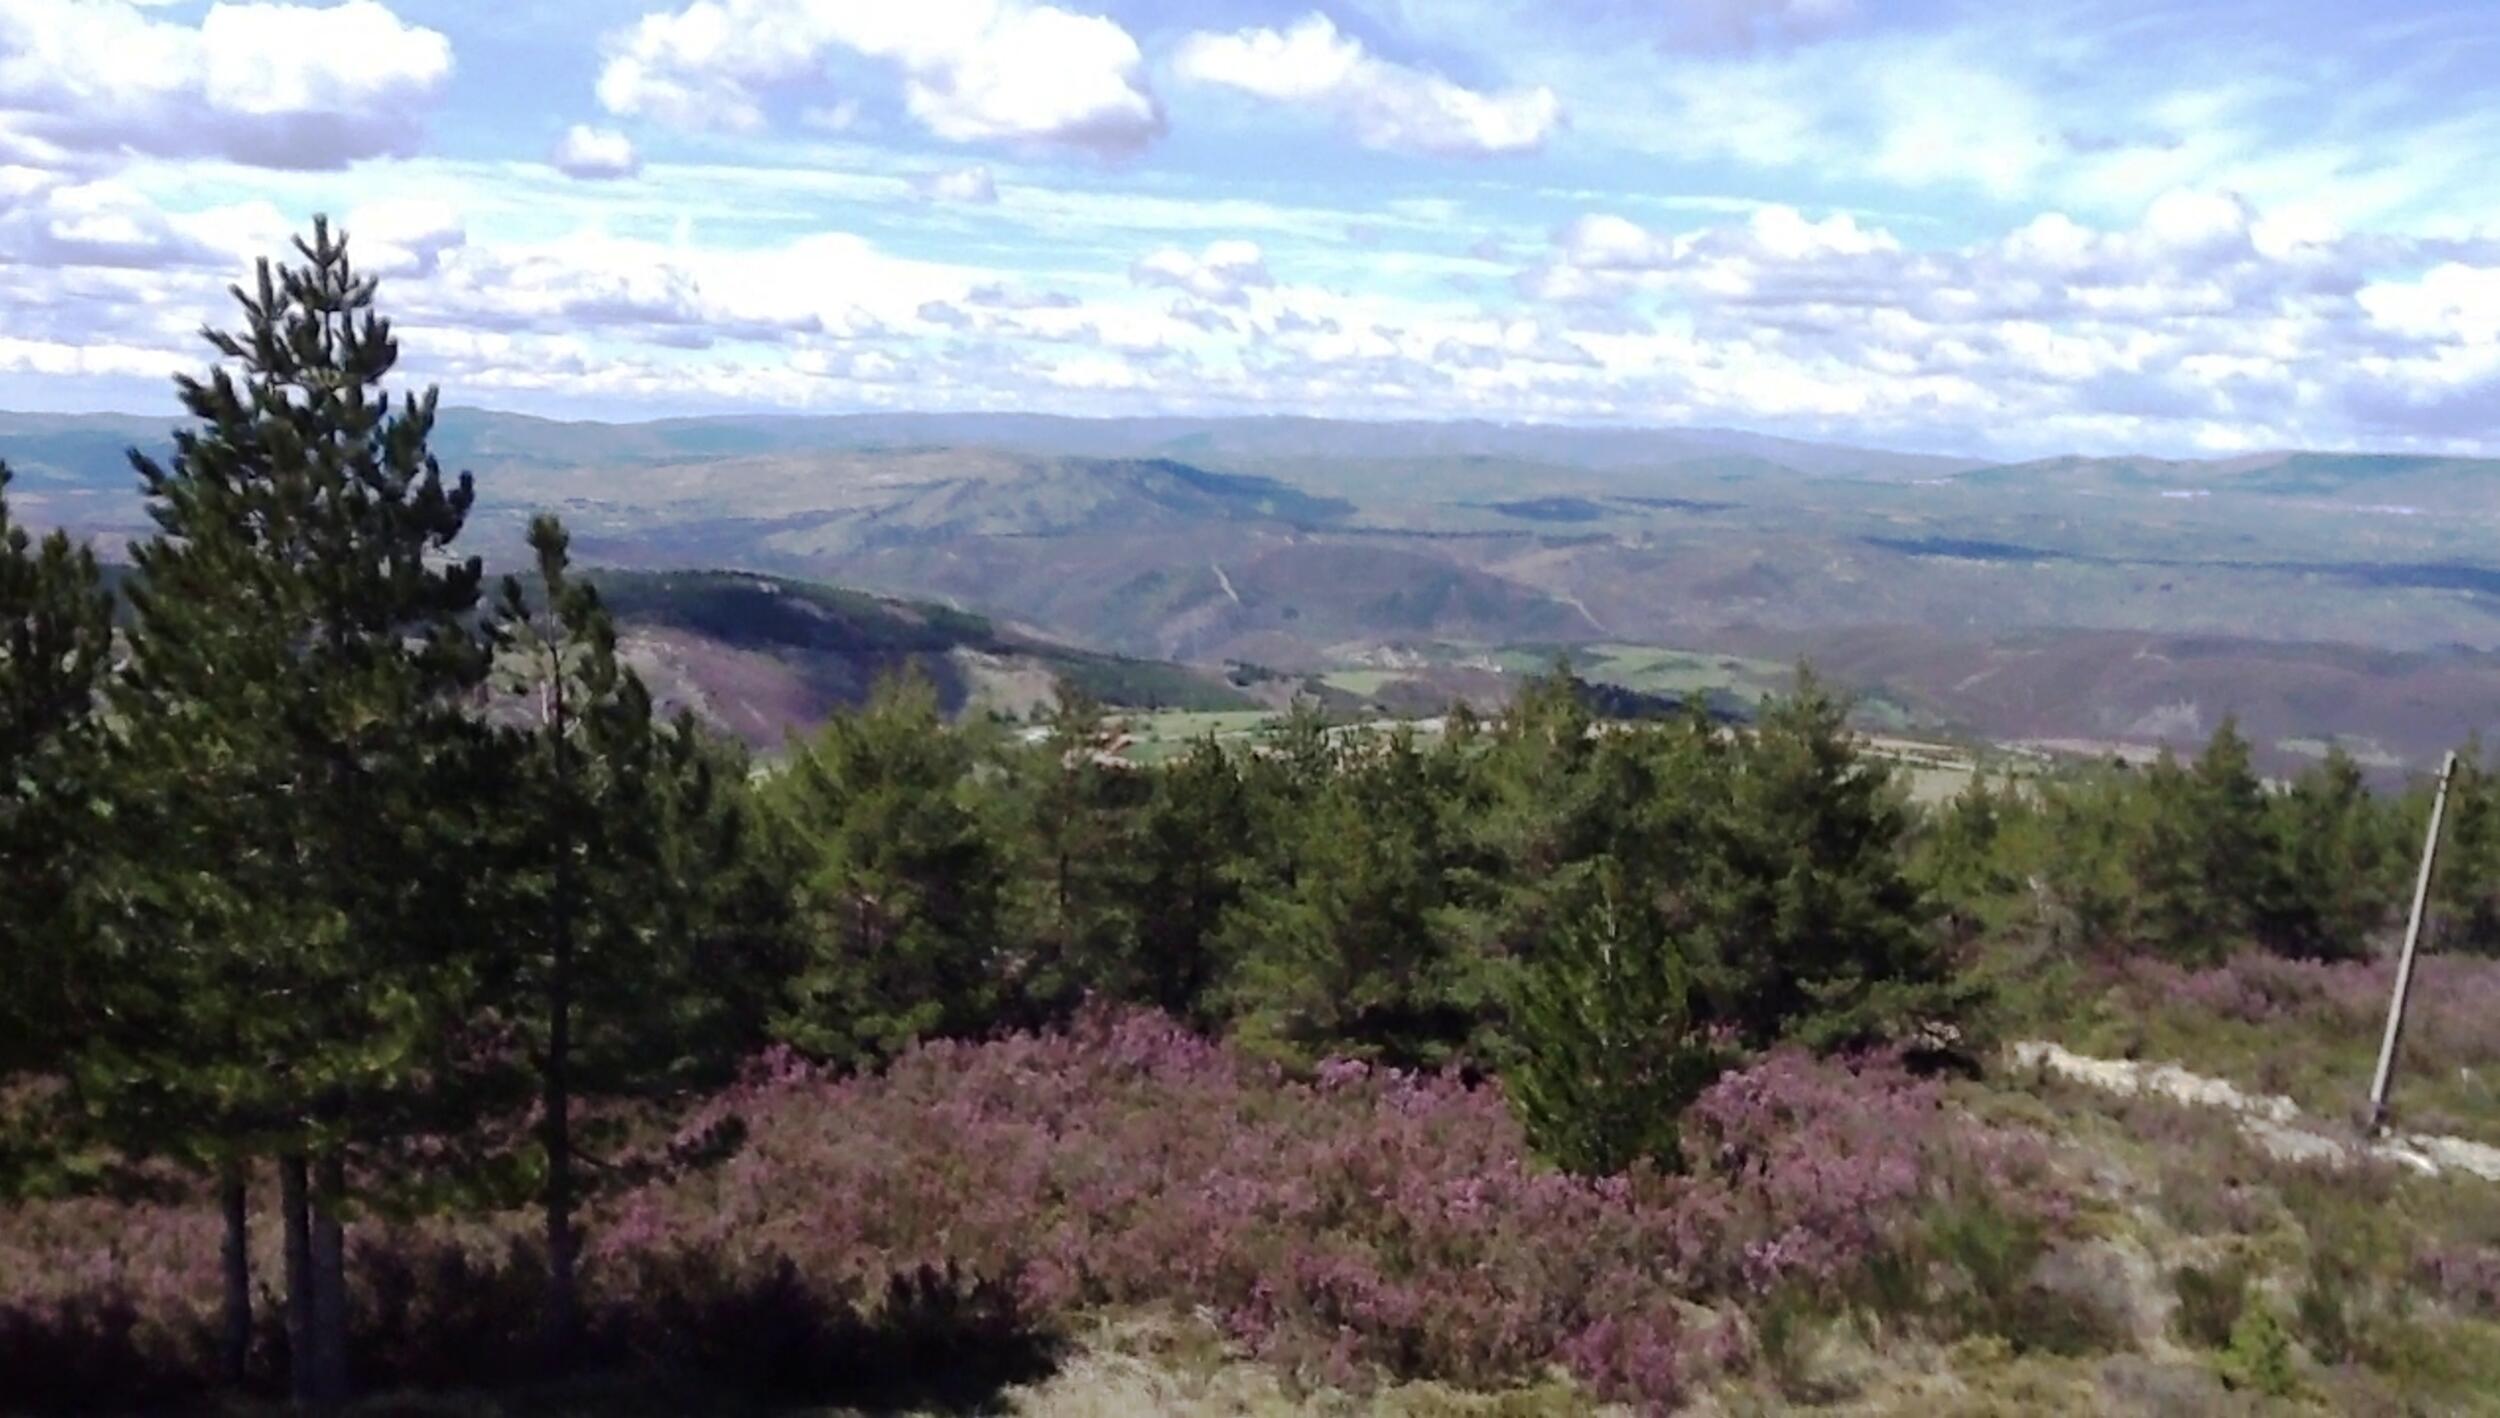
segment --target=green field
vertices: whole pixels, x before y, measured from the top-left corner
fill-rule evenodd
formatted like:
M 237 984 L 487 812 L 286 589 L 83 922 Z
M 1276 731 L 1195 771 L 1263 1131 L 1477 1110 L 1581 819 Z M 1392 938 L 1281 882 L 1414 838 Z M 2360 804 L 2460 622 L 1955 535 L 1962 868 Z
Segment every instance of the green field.
M 1266 710 L 1230 710 L 1200 711 L 1176 710 L 1125 716 L 1123 720 L 1133 743 L 1126 756 L 1140 763 L 1162 762 L 1185 754 L 1193 743 L 1210 736 L 1228 744 L 1246 741 L 1277 716 Z
M 1367 697 L 1377 695 L 1388 683 L 1412 677 L 1408 671 L 1362 668 L 1331 670 L 1321 677 L 1323 683 L 1351 694 Z
M 1651 693 L 1689 694 L 1727 688 L 1751 698 L 1778 691 L 1791 679 L 1791 668 L 1776 662 L 1670 648 L 1624 644 L 1602 644 L 1588 648 L 1588 662 L 1577 667 L 1585 677 Z

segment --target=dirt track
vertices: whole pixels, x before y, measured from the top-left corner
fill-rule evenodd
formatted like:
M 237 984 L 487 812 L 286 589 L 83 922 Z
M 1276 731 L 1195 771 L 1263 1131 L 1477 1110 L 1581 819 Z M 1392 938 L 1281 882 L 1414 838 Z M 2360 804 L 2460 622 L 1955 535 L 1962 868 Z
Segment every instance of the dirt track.
M 2500 1148 L 2450 1136 L 2396 1133 L 2372 1140 L 2326 1130 L 2307 1123 L 2296 1104 L 2282 1096 L 2245 1093 L 2234 1084 L 2171 1065 L 2091 1058 L 2046 1041 L 2018 1041 L 2008 1049 L 2017 1067 L 2036 1067 L 2067 1079 L 2114 1092 L 2158 1095 L 2194 1106 L 2219 1108 L 2239 1114 L 2242 1129 L 2277 1158 L 2339 1164 L 2359 1154 L 2394 1162 L 2431 1177 L 2456 1170 L 2500 1182 Z

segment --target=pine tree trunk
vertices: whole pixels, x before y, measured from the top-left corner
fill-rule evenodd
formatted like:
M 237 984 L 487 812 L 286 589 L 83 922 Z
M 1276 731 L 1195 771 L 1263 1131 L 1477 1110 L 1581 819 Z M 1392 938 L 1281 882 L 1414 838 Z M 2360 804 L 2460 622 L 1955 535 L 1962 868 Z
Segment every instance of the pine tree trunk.
M 578 1322 L 576 1275 L 577 1238 L 573 1222 L 573 1162 L 570 1133 L 571 923 L 560 887 L 550 984 L 550 1033 L 542 1104 L 545 1149 L 548 1171 L 544 1198 L 549 1288 L 545 1340 L 547 1362 L 552 1374 L 560 1376 L 569 1368 Z
M 344 1169 L 340 1157 L 334 1151 L 321 1158 L 316 1194 L 313 1199 L 311 1235 L 313 1352 L 316 1401 L 326 1408 L 343 1404 L 348 1396 L 344 1230 L 339 1210 L 344 1194 Z
M 225 1162 L 220 1181 L 220 1199 L 224 1225 L 222 1259 L 223 1281 L 223 1309 L 220 1357 L 222 1377 L 229 1386 L 241 1386 L 246 1376 L 252 1327 L 246 1170 L 241 1160 Z
M 576 1238 L 573 1225 L 573 1161 L 569 1117 L 575 899 L 578 889 L 574 854 L 579 840 L 569 826 L 557 846 L 549 922 L 548 1049 L 542 1083 L 543 1140 L 548 1168 L 544 1200 L 549 1289 L 544 1338 L 546 1363 L 552 1375 L 562 1375 L 569 1367 L 578 1319 L 576 1279 Z M 572 720 L 561 661 L 550 666 L 545 716 L 560 802 L 574 807 L 574 766 L 569 738 Z
M 581 1240 L 572 1231 L 572 1004 L 570 992 L 570 947 L 557 937 L 545 1084 L 545 1124 L 547 1139 L 547 1369 L 559 1376 L 572 1365 L 572 1341 L 580 1321 L 580 1297 L 575 1289 L 575 1251 Z
M 286 1327 L 289 1356 L 290 1395 L 296 1406 L 310 1406 L 315 1400 L 313 1349 L 313 1268 L 306 1161 L 299 1153 L 280 1158 L 286 1280 Z

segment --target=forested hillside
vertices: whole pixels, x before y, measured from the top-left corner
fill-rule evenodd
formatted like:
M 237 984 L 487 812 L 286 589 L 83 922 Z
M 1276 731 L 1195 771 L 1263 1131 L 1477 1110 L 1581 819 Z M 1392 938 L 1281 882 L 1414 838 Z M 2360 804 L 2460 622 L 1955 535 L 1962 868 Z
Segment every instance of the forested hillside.
M 1519 1413 L 1920 1400 L 1929 1381 L 1978 1406 L 2448 1408 L 2500 1383 L 2500 1202 L 2481 1181 L 2279 1154 L 2181 1108 L 2094 1099 L 2006 1061 L 2016 1035 L 2165 1052 L 2331 1113 L 2357 1095 L 2343 1052 L 2365 1038 L 2429 808 L 2426 788 L 2378 794 L 2340 751 L 2276 786 L 2227 720 L 2194 759 L 2046 770 L 1919 808 L 1811 672 L 1741 725 L 1706 704 L 1632 723 L 1561 668 L 1487 715 L 1453 707 L 1437 733 L 1331 726 L 1306 702 L 1254 748 L 1201 743 L 1156 767 L 1119 757 L 1117 708 L 1228 692 L 1165 667 L 1060 651 L 963 614 L 725 573 L 582 574 L 556 517 L 529 522 L 526 572 L 489 584 L 468 521 L 479 491 L 434 456 L 435 397 L 388 391 L 397 346 L 342 238 L 323 225 L 249 289 L 168 459 L 138 459 L 154 528 L 111 584 L 83 549 L 0 526 L 0 1409 L 137 1412 L 454 1391 L 485 1410 L 696 1411 L 983 1405 L 1137 1324 L 1270 1376 L 1280 1392 Z M 2500 1137 L 2487 1072 L 2500 1050 L 2468 1017 L 2500 984 L 2500 771 L 2473 744 L 2452 790 L 2410 1124 Z M 761 770 L 738 739 L 665 708 L 633 663 L 631 626 L 737 646 L 797 668 L 828 645 L 869 693 Z M 1039 733 L 959 714 L 968 656 L 1023 658 L 1060 679 Z
M 1109 706 L 1142 710 L 1220 711 L 1253 708 L 1254 700 L 1215 672 L 1079 649 L 1001 627 L 985 617 L 937 605 L 892 600 L 798 580 L 736 572 L 603 570 L 587 574 L 620 624 L 626 657 L 669 711 L 681 706 L 759 750 L 779 750 L 791 735 L 812 729 L 836 711 L 865 703 L 879 679 L 909 673 L 927 681 L 950 717 L 973 713 L 1025 717 L 1050 707 L 1062 683 Z

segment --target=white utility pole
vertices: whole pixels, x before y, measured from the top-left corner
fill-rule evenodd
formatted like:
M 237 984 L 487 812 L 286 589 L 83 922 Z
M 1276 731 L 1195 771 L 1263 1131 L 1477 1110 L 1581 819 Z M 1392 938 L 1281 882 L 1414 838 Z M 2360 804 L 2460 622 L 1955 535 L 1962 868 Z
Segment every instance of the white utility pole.
M 2374 1135 L 2385 1131 L 2389 1115 L 2387 1096 L 2410 988 L 2421 930 L 2424 922 L 2449 789 L 2455 773 L 2458 755 L 2449 751 L 2443 762 L 2426 836 L 2413 902 L 2403 942 L 2382 1042 L 2371 1089 L 2370 1128 Z

